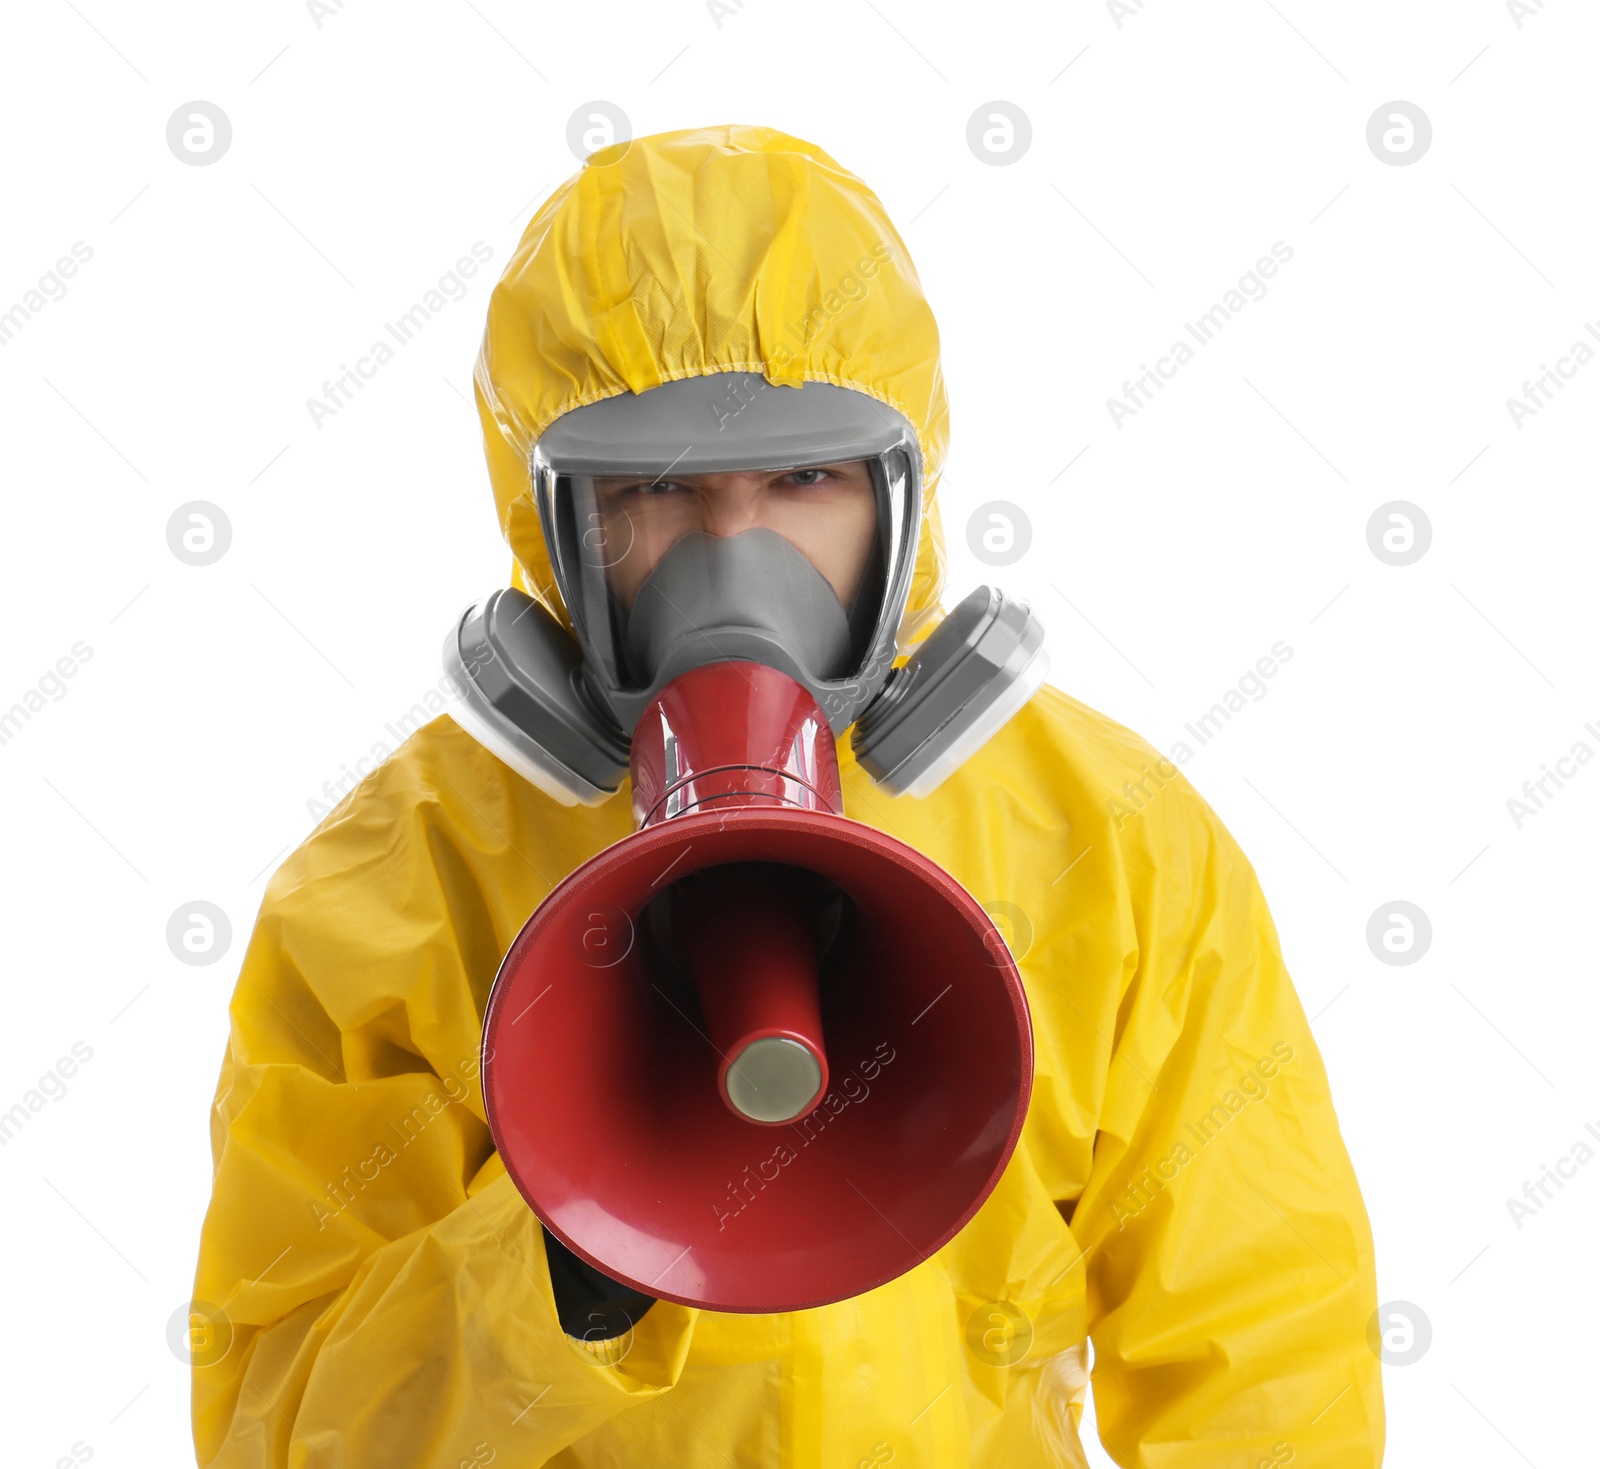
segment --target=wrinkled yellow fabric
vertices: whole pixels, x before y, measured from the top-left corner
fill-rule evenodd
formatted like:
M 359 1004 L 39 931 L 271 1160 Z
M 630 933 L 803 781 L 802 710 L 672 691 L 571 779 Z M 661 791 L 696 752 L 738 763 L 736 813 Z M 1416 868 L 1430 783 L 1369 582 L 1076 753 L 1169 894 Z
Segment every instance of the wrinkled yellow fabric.
M 200 1465 L 343 1469 L 721 1466 L 833 1469 L 1084 1464 L 1078 1436 L 1091 1337 L 1101 1439 L 1127 1469 L 1365 1469 L 1381 1462 L 1383 1402 L 1365 1327 L 1376 1303 L 1371 1236 L 1313 1043 L 1253 869 L 1208 806 L 1143 740 L 1087 707 L 1048 688 L 927 801 L 884 798 L 840 743 L 846 810 L 936 859 L 997 914 L 1020 959 L 1038 1046 L 1034 1096 L 1019 1146 L 997 1189 L 967 1227 L 932 1259 L 877 1291 L 819 1310 L 746 1318 L 656 1303 L 617 1363 L 560 1332 L 537 1225 L 493 1153 L 476 1078 L 482 1013 L 501 955 L 552 885 L 630 828 L 626 792 L 597 808 L 558 807 L 441 715 L 354 790 L 272 877 L 243 962 L 212 1122 L 216 1173 L 194 1290 L 234 1323 L 228 1354 L 194 1371 L 194 1424 Z M 817 221 L 790 223 L 774 198 L 859 206 L 851 241 L 888 229 L 871 194 L 816 150 L 770 131 L 727 129 L 636 141 L 609 183 L 595 162 L 539 213 L 493 304 L 485 360 L 501 407 L 485 416 L 502 522 L 531 584 L 548 566 L 515 513 L 526 490 L 507 466 L 508 432 L 533 433 L 566 403 L 647 380 L 629 373 L 721 367 L 752 350 L 770 260 L 786 281 L 825 283 L 840 251 Z M 824 369 L 907 406 L 935 466 L 945 430 L 932 327 L 897 236 L 891 296 L 923 336 L 907 346 L 883 322 L 821 334 Z M 755 283 L 736 290 L 690 246 L 670 277 L 653 247 L 670 198 L 695 200 L 705 243 Z M 606 226 L 610 265 L 581 258 L 591 239 L 562 212 L 574 198 Z M 542 266 L 554 304 L 524 282 L 544 248 L 566 260 Z M 923 598 L 938 595 L 931 519 L 925 527 Z M 633 300 L 638 331 L 599 321 L 622 299 Z M 639 271 L 630 297 L 607 272 Z M 1130 816 L 1127 781 L 1145 789 Z
M 534 216 L 493 295 L 476 377 L 476 395 L 501 525 L 516 560 L 516 582 L 564 619 L 532 495 L 527 459 L 539 435 L 563 412 L 609 396 L 721 371 L 757 372 L 776 385 L 824 381 L 861 390 L 900 411 L 917 429 L 925 467 L 923 526 L 902 637 L 912 642 L 938 608 L 945 559 L 934 497 L 948 442 L 948 410 L 935 323 L 903 242 L 873 193 L 816 146 L 766 128 L 728 127 L 647 137 L 598 151 Z

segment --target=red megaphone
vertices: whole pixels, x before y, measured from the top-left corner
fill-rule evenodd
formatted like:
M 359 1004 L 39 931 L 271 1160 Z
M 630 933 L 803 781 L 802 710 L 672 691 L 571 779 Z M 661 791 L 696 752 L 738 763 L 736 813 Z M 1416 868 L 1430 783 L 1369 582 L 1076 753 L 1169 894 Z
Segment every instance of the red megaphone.
M 500 967 L 484 1023 L 483 1084 L 492 1136 L 511 1178 L 537 1216 L 572 1251 L 618 1281 L 649 1295 L 722 1312 L 779 1312 L 823 1305 L 873 1289 L 912 1268 L 950 1240 L 987 1198 L 1015 1148 L 1033 1079 L 1027 999 L 1014 961 L 986 912 L 947 872 L 903 843 L 844 816 L 833 738 L 823 712 L 800 684 L 764 664 L 725 661 L 694 668 L 667 685 L 639 719 L 630 762 L 639 827 L 560 883 L 523 927 Z

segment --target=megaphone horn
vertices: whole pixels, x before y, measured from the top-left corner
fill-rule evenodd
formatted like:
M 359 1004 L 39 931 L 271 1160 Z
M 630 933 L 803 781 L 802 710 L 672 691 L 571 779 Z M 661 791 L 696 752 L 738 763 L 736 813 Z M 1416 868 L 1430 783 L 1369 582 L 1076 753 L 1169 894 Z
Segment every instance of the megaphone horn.
M 631 763 L 636 831 L 586 863 L 555 888 L 526 923 L 500 966 L 485 1020 L 483 1083 L 492 1135 L 510 1176 L 539 1219 L 574 1253 L 635 1291 L 729 1313 L 813 1307 L 862 1293 L 911 1269 L 953 1237 L 988 1197 L 1015 1147 L 1031 1092 L 1032 1042 L 1026 999 L 1015 964 L 985 910 L 942 868 L 897 839 L 845 818 L 833 734 L 813 696 L 781 671 L 750 661 L 697 666 L 669 683 L 646 708 L 634 735 Z

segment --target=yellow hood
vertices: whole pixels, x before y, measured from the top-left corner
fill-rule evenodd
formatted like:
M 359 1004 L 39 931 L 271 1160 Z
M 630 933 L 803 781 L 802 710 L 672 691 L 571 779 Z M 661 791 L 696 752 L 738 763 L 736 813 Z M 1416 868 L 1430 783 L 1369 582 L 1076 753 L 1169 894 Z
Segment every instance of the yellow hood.
M 726 126 L 653 135 L 599 150 L 539 208 L 493 293 L 474 379 L 501 528 L 515 557 L 515 582 L 564 618 L 532 493 L 528 458 L 541 433 L 562 413 L 598 400 L 684 378 L 729 371 L 760 373 L 775 386 L 827 382 L 863 391 L 897 409 L 916 427 L 924 463 L 923 522 L 901 641 L 912 641 L 938 608 L 945 562 L 934 494 L 947 445 L 948 411 L 935 322 L 905 246 L 872 190 L 814 145 L 765 127 Z

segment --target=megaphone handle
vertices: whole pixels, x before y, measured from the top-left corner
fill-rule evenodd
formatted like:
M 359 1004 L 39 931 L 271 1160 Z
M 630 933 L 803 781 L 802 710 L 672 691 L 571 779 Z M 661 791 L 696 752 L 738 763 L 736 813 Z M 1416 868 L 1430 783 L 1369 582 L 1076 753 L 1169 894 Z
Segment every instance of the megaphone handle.
M 587 1342 L 609 1340 L 625 1335 L 657 1299 L 622 1284 L 575 1255 L 549 1229 L 542 1227 L 548 1268 L 559 1321 L 565 1335 Z

